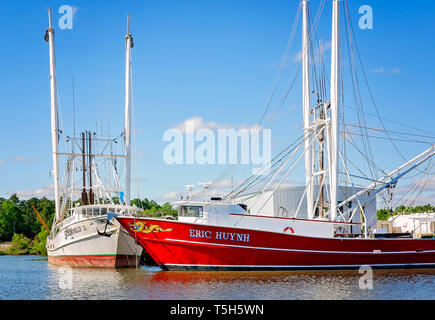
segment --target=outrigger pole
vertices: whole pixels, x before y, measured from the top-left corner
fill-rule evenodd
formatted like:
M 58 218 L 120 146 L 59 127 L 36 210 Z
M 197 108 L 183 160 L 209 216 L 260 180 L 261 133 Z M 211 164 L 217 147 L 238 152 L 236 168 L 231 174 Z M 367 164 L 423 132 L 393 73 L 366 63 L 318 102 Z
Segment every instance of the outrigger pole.
M 303 84 L 303 112 L 304 124 L 305 146 L 306 151 L 304 156 L 305 158 L 305 165 L 307 204 L 307 211 L 309 219 L 314 218 L 314 190 L 313 167 L 313 157 L 311 144 L 309 138 L 311 134 L 311 111 L 310 96 L 309 51 L 310 45 L 309 38 L 308 15 L 308 0 L 303 0 L 302 3 L 303 21 L 302 50 Z
M 331 123 L 330 127 L 329 152 L 330 166 L 329 170 L 330 184 L 330 209 L 331 213 L 330 220 L 332 221 L 336 220 L 337 214 L 337 194 L 338 172 L 338 115 L 339 93 L 339 26 L 340 22 L 339 17 L 339 0 L 333 0 L 333 7 L 332 31 L 331 52 L 331 75 L 330 98 L 330 113 Z
M 131 85 L 130 81 L 131 79 L 131 49 L 133 46 L 133 41 L 132 36 L 129 32 L 130 26 L 130 19 L 131 15 L 127 15 L 127 33 L 125 38 L 126 40 L 126 61 L 125 84 L 125 120 L 124 129 L 125 149 L 126 161 L 125 202 L 128 205 L 130 205 L 131 187 L 131 91 L 130 93 Z
M 49 43 L 50 69 L 51 112 L 51 125 L 52 147 L 53 172 L 54 178 L 55 207 L 55 214 L 56 220 L 60 220 L 60 210 L 59 187 L 59 172 L 58 151 L 59 135 L 58 118 L 57 95 L 57 89 L 56 68 L 55 59 L 54 36 L 54 30 L 52 26 L 51 8 L 48 8 L 49 23 L 49 27 L 46 32 L 44 39 Z
M 338 205 L 338 209 L 342 207 L 351 201 L 357 199 L 359 203 L 363 204 L 368 202 L 371 199 L 377 194 L 386 188 L 393 187 L 397 184 L 398 180 L 425 162 L 432 158 L 435 154 L 435 144 L 433 146 L 391 172 L 377 181 L 372 183 L 364 189 L 353 195 Z M 347 210 L 340 215 L 337 219 L 340 219 L 346 215 L 351 210 Z M 366 196 L 363 195 L 368 192 L 370 193 Z M 359 198 L 363 197 L 363 199 Z

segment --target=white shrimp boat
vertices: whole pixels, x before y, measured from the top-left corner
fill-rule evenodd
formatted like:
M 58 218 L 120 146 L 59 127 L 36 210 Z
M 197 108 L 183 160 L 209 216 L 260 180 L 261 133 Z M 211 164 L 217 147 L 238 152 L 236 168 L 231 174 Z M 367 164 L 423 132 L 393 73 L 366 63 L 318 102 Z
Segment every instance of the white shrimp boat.
M 121 135 L 124 137 L 124 150 L 118 154 L 114 154 L 114 146 L 116 139 L 100 137 L 96 132 L 85 131 L 78 138 L 75 133 L 71 136 L 66 136 L 63 131 L 59 130 L 59 120 L 57 100 L 57 87 L 54 42 L 54 32 L 51 19 L 51 11 L 49 8 L 49 26 L 44 39 L 49 43 L 50 63 L 51 111 L 51 127 L 53 168 L 55 199 L 55 216 L 50 234 L 46 245 L 49 262 L 56 265 L 65 265 L 79 267 L 116 267 L 137 266 L 143 250 L 136 242 L 134 238 L 125 231 L 113 217 L 119 215 L 135 218 L 138 208 L 130 205 L 131 138 L 130 113 L 131 99 L 130 95 L 131 49 L 133 45 L 132 38 L 127 27 L 126 47 L 125 129 Z M 125 187 L 121 187 L 118 165 L 118 159 L 125 160 Z M 66 157 L 64 176 L 61 187 L 59 160 L 61 156 Z M 67 150 L 60 153 L 59 148 L 60 142 L 64 142 Z

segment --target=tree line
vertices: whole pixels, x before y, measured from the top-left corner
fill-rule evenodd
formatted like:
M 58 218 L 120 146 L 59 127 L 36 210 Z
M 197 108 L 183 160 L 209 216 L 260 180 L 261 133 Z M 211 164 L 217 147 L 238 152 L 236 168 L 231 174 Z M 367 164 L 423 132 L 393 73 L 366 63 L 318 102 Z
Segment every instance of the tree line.
M 15 193 L 8 199 L 0 197 L 0 242 L 13 242 L 8 254 L 35 254 L 46 255 L 45 245 L 46 239 L 49 233 L 42 225 L 38 219 L 36 214 L 32 207 L 34 206 L 50 230 L 54 219 L 55 211 L 55 202 L 46 198 L 33 198 L 26 200 L 21 200 Z M 131 201 L 131 205 L 136 205 L 139 209 L 139 215 L 158 217 L 169 215 L 176 216 L 177 213 L 168 202 L 160 206 L 156 201 L 146 199 L 135 199 Z M 118 203 L 119 199 L 113 199 Z
M 379 220 L 383 220 L 385 221 L 392 216 L 400 214 L 424 213 L 431 213 L 435 212 L 435 207 L 428 204 L 426 205 L 420 206 L 411 207 L 413 206 L 404 206 L 404 205 L 396 207 L 394 210 L 383 209 L 379 209 L 377 212 L 377 219 Z

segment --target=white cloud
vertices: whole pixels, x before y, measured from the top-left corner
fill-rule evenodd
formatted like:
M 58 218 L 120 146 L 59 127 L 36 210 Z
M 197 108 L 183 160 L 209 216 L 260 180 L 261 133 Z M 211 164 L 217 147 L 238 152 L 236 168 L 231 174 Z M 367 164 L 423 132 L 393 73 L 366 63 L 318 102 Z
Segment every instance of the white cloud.
M 370 73 L 378 74 L 382 74 L 395 75 L 399 74 L 401 70 L 399 67 L 394 68 L 390 70 L 387 70 L 383 67 L 385 66 L 382 66 L 378 68 L 370 71 Z
M 198 131 L 196 130 L 205 129 L 215 130 L 222 129 L 256 129 L 257 127 L 256 125 L 250 126 L 243 125 L 239 125 L 223 124 L 212 121 L 204 121 L 202 117 L 197 116 L 195 117 L 189 118 L 177 125 L 172 128 L 177 129 L 186 134 L 192 127 L 194 132 Z
M 331 41 L 326 41 L 328 42 L 322 43 L 322 47 L 321 49 L 317 47 L 314 55 L 315 57 L 319 56 L 319 54 L 323 55 L 325 52 L 330 50 L 331 48 Z M 293 62 L 302 62 L 302 50 L 296 54 L 293 59 Z
M 9 195 L 16 194 L 19 198 L 23 200 L 27 200 L 34 197 L 39 198 L 45 197 L 49 199 L 54 199 L 54 186 L 55 185 L 52 184 L 45 186 L 34 190 L 23 190 L 11 192 L 8 192 Z
M 17 157 L 12 157 L 4 160 L 0 160 L 0 166 L 1 166 L 9 162 L 24 162 L 28 163 L 38 161 L 36 158 L 28 158 L 21 156 L 15 156 Z
M 180 199 L 183 194 L 182 192 L 178 191 L 174 191 L 167 193 L 160 197 L 159 201 L 164 202 L 172 202 Z

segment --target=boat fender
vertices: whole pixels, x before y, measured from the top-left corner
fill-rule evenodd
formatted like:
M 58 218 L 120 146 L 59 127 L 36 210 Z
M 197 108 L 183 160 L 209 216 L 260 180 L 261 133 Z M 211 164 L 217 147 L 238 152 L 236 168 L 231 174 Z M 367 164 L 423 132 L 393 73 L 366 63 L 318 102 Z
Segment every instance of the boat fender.
M 286 227 L 283 232 L 286 233 L 291 232 L 289 233 L 294 234 L 295 233 L 293 228 L 289 227 Z

